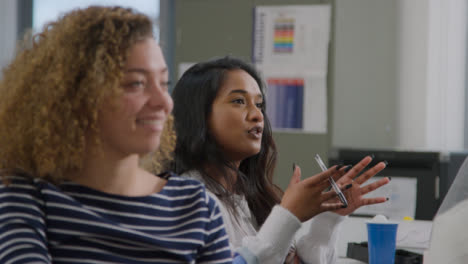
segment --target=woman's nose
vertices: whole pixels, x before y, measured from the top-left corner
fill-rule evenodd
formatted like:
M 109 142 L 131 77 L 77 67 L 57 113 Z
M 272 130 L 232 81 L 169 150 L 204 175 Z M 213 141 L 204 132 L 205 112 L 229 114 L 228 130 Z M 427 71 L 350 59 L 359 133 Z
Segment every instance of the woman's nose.
M 166 110 L 166 112 L 171 112 L 173 107 L 173 101 L 169 93 L 166 88 L 159 86 L 161 85 L 155 85 L 150 89 L 149 93 L 149 97 L 148 104 L 152 107 L 158 108 L 162 108 Z
M 249 119 L 256 122 L 262 122 L 263 120 L 263 113 L 261 108 L 259 108 L 255 103 L 254 105 L 250 107 L 249 114 Z

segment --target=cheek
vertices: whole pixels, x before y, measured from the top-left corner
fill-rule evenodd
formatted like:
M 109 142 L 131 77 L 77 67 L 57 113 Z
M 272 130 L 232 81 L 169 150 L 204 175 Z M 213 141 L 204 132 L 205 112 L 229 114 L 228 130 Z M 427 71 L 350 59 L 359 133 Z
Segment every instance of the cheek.
M 218 109 L 212 117 L 211 119 L 212 127 L 219 131 L 220 130 L 224 130 L 225 133 L 228 132 L 231 127 L 235 127 L 239 125 L 239 121 L 237 119 L 236 115 L 230 111 L 222 109 Z
M 166 97 L 167 103 L 166 102 L 167 108 L 167 112 L 170 113 L 172 112 L 174 103 L 173 102 L 172 97 L 167 93 Z
M 214 117 L 210 119 L 211 123 L 209 127 L 210 133 L 214 136 L 217 143 L 223 146 L 231 145 L 233 140 L 237 139 L 242 127 L 242 125 L 239 119 L 239 116 L 229 111 L 223 110 L 219 110 Z
M 119 105 L 116 110 L 116 115 L 126 116 L 130 116 L 136 113 L 141 107 L 142 103 L 141 103 L 137 100 L 134 98 L 129 97 L 125 97 L 120 100 Z

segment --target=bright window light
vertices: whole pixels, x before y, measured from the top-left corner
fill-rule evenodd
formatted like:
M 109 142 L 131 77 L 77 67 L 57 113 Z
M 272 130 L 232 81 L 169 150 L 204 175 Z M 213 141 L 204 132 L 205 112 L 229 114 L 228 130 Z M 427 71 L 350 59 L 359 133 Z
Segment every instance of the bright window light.
M 33 0 L 33 30 L 35 33 L 42 31 L 43 26 L 47 23 L 58 19 L 60 15 L 77 8 L 84 8 L 91 5 L 112 6 L 118 5 L 119 6 L 132 8 L 148 16 L 152 19 L 154 27 L 154 34 L 156 39 L 159 40 L 159 0 L 78 0 L 68 1 L 46 0 Z

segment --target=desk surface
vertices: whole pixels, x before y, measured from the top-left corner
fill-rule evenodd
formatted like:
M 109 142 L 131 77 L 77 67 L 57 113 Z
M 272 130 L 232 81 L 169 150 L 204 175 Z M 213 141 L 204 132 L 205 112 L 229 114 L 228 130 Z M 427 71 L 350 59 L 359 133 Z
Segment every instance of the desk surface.
M 422 254 L 423 251 L 429 247 L 429 243 L 432 226 L 432 221 L 424 221 L 417 220 L 413 221 L 398 221 L 397 248 L 403 249 Z M 367 241 L 367 232 L 366 221 L 370 220 L 369 218 L 355 217 L 348 217 L 342 224 L 340 230 L 340 235 L 338 241 L 338 256 L 345 257 L 348 246 L 348 242 L 356 242 L 358 243 Z
M 424 250 L 428 248 L 429 244 L 430 236 L 432 225 L 432 221 L 422 221 L 416 220 L 414 221 L 399 221 L 397 237 L 397 248 L 406 250 L 422 254 Z M 341 225 L 338 243 L 338 255 L 341 259 L 336 263 L 345 264 L 359 264 L 365 262 L 362 262 L 350 259 L 346 259 L 347 246 L 348 242 L 356 242 L 358 243 L 367 241 L 367 232 L 366 221 L 370 220 L 369 218 L 355 217 L 348 217 Z
M 432 228 L 432 221 L 413 220 L 415 221 L 398 221 L 397 244 L 397 248 L 421 254 L 429 247 L 430 235 Z M 350 242 L 355 242 L 359 243 L 367 241 L 367 232 L 366 221 L 370 221 L 370 218 L 356 217 L 347 217 L 340 226 L 338 239 L 337 252 L 339 259 L 337 260 L 337 264 L 363 264 L 363 262 L 352 259 L 346 258 L 347 248 L 347 244 Z M 301 236 L 304 231 L 309 228 L 301 228 L 297 235 Z M 304 225 L 310 224 L 310 222 L 306 222 Z
M 366 262 L 362 262 L 357 260 L 346 258 L 339 258 L 336 263 L 337 264 L 366 264 Z

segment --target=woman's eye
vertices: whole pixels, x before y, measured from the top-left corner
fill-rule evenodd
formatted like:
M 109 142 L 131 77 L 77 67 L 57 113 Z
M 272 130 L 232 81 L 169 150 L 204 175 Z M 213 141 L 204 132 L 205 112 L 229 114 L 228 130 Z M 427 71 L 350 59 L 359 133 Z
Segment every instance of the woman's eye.
M 240 104 L 244 104 L 244 99 L 236 99 L 232 100 L 233 103 Z
M 139 89 L 144 88 L 145 84 L 143 81 L 131 81 L 133 82 L 129 82 L 124 85 L 125 89 L 130 90 L 135 90 Z
M 261 109 L 262 107 L 263 109 L 264 103 L 262 102 L 260 103 L 256 103 L 256 106 Z
M 161 88 L 162 87 L 166 90 L 168 90 L 169 86 L 171 83 L 170 81 L 164 81 L 166 82 L 161 82 L 160 86 L 161 84 Z

